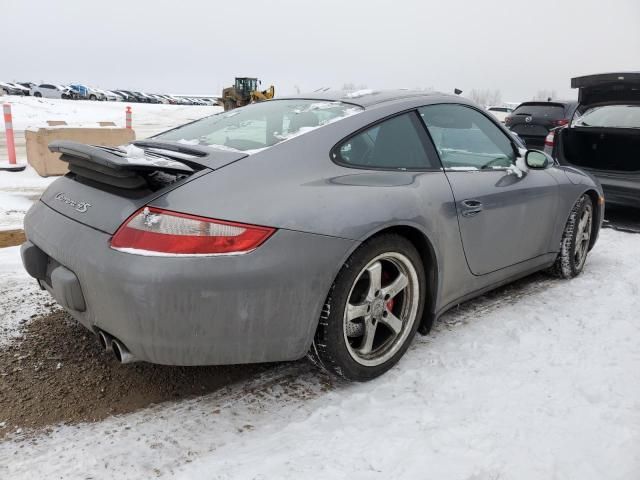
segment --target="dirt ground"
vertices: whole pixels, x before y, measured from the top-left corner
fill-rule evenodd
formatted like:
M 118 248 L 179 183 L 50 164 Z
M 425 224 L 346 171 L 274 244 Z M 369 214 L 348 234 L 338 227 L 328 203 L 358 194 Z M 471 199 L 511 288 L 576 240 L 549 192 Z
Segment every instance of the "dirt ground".
M 94 336 L 61 310 L 54 309 L 49 314 L 35 318 L 26 324 L 21 336 L 9 345 L 0 349 L 0 439 L 19 428 L 27 429 L 38 428 L 59 423 L 72 423 L 100 420 L 110 415 L 130 412 L 152 404 L 209 393 L 238 381 L 247 379 L 269 369 L 271 365 L 226 366 L 222 367 L 170 367 L 139 363 L 120 365 L 111 354 L 103 352 Z

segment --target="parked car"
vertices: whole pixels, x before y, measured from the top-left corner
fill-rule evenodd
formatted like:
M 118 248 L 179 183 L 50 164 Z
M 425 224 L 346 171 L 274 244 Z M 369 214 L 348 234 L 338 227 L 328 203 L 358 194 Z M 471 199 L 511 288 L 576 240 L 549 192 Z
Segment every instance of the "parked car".
M 121 94 L 114 91 L 108 90 L 105 91 L 105 92 L 107 96 L 107 99 L 113 101 L 118 101 L 120 102 L 125 101 L 125 96 Z
M 86 87 L 88 91 L 88 99 L 94 101 L 102 101 L 106 100 L 106 96 L 102 90 L 91 87 Z
M 7 95 L 24 95 L 24 91 L 20 88 L 19 88 L 8 82 L 0 82 L 0 90 L 1 90 Z
M 129 102 L 133 102 L 137 101 L 134 95 L 130 92 L 122 90 L 115 90 L 114 92 L 122 97 L 125 101 Z
M 544 148 L 544 139 L 551 129 L 559 126 L 566 125 L 576 109 L 577 102 L 573 101 L 554 101 L 545 102 L 535 101 L 525 102 L 521 104 L 510 114 L 505 117 L 505 125 L 510 129 L 516 132 L 526 143 L 529 148 Z
M 66 91 L 66 87 L 61 86 L 52 84 L 39 84 L 41 85 L 32 87 L 31 92 L 33 96 L 38 98 L 42 97 L 47 98 L 58 99 L 65 98 L 64 95 Z
M 32 88 L 36 86 L 36 84 L 32 82 L 18 82 L 19 84 L 20 85 L 28 89 L 29 89 L 30 92 Z M 31 92 L 28 93 L 31 94 Z
M 604 190 L 608 204 L 613 204 L 640 207 L 640 72 L 623 72 L 591 75 L 573 78 L 571 82 L 571 87 L 579 89 L 579 102 L 575 116 L 567 126 L 552 131 L 547 137 L 545 143 L 545 150 L 563 164 L 577 166 L 598 178 Z
M 501 123 L 505 123 L 505 119 L 509 114 L 513 112 L 512 108 L 501 106 L 487 106 L 487 110 L 497 118 Z
M 91 90 L 93 90 L 99 95 L 98 100 L 111 101 L 116 101 L 118 100 L 118 96 L 114 93 L 113 92 L 101 89 L 94 88 Z
M 16 88 L 21 92 L 20 94 L 24 96 L 29 96 L 30 94 L 30 89 L 26 87 L 19 83 L 13 82 L 6 82 L 10 85 Z
M 81 84 L 71 84 L 67 86 L 71 91 L 74 99 L 88 100 L 90 92 L 88 88 Z M 94 95 L 93 101 L 97 99 Z
M 176 104 L 178 103 L 177 100 L 169 95 L 163 95 L 159 95 L 166 100 L 168 104 Z
M 157 103 L 165 104 L 169 104 L 169 101 L 161 95 L 155 94 L 151 94 L 149 95 L 156 99 Z
M 333 373 L 352 380 L 369 380 L 387 371 L 403 356 L 417 330 L 426 334 L 437 317 L 460 302 L 538 270 L 549 269 L 564 279 L 579 275 L 599 233 L 603 207 L 601 187 L 588 174 L 558 165 L 543 152 L 519 150 L 508 131 L 487 112 L 459 96 L 401 90 L 357 96 L 327 92 L 258 103 L 201 119 L 119 149 L 59 141 L 49 145 L 69 166 L 71 173 L 54 181 L 26 215 L 22 258 L 27 271 L 124 363 L 137 360 L 176 365 L 231 364 L 293 360 L 307 355 Z
M 156 104 L 160 103 L 160 101 L 152 95 L 144 92 L 137 92 L 135 93 L 139 93 L 144 99 L 146 103 Z

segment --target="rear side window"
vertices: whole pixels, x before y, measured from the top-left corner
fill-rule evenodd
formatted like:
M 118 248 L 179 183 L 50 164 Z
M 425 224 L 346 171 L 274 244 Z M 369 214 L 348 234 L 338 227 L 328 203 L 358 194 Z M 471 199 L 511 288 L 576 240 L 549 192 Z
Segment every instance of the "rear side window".
M 288 100 L 275 100 L 256 103 L 201 119 L 158 135 L 154 138 L 245 151 L 263 149 L 362 111 L 362 107 L 334 101 L 319 101 L 300 99 L 290 99 Z
M 564 106 L 561 104 L 537 103 L 525 103 L 517 107 L 513 113 L 515 115 L 523 115 L 528 116 L 543 117 L 551 119 L 560 119 L 564 118 Z
M 394 117 L 377 124 L 357 134 L 335 147 L 331 153 L 333 160 L 340 164 L 347 166 L 376 169 L 397 169 L 401 170 L 414 169 L 422 170 L 439 168 L 436 159 L 430 160 L 425 147 L 428 139 L 424 130 L 414 112 L 411 112 Z
M 446 169 L 457 170 L 507 168 L 515 162 L 515 152 L 510 139 L 490 120 L 483 114 L 469 107 L 455 104 L 441 104 L 423 107 L 419 109 L 420 114 L 427 127 L 440 156 L 443 165 Z

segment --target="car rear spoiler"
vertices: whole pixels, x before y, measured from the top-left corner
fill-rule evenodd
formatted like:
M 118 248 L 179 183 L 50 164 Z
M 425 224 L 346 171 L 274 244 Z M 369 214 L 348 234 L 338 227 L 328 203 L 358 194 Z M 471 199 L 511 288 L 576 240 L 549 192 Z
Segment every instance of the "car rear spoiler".
M 621 72 L 617 73 L 598 74 L 572 78 L 570 87 L 579 89 L 579 103 L 585 105 L 630 102 L 640 102 L 640 72 Z
M 72 141 L 60 140 L 49 143 L 49 151 L 61 153 L 60 160 L 68 163 L 70 172 L 97 182 L 125 189 L 144 188 L 147 182 L 145 177 L 156 172 L 163 172 L 175 175 L 189 176 L 198 171 L 207 168 L 214 170 L 245 157 L 247 154 L 240 152 L 214 151 L 205 147 L 176 144 L 168 142 L 145 141 L 118 148 L 82 144 Z

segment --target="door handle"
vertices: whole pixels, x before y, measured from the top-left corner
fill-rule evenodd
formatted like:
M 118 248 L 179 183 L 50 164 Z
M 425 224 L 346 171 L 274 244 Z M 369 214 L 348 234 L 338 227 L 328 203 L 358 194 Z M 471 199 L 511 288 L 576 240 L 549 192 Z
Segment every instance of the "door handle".
M 465 200 L 461 202 L 462 207 L 461 212 L 462 216 L 469 217 L 474 216 L 481 212 L 483 208 L 482 202 L 475 200 Z

